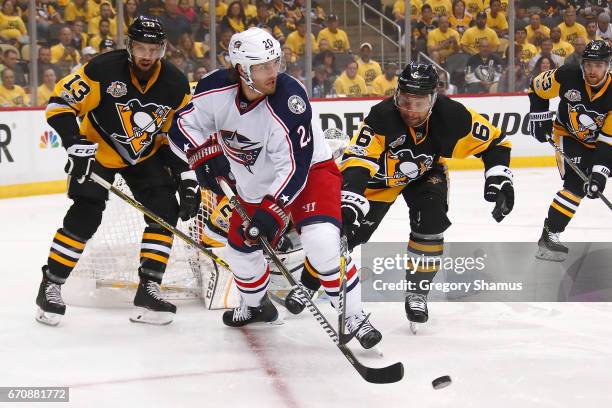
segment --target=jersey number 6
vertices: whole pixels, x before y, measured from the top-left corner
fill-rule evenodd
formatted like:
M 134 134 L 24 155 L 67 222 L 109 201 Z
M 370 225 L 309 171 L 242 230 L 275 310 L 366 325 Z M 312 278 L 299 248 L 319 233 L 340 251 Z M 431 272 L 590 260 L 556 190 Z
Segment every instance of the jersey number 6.
M 71 80 L 64 84 L 64 88 L 74 97 L 75 101 L 79 102 L 83 100 L 85 96 L 89 93 L 91 89 L 86 82 L 81 79 L 80 75 L 76 74 Z M 72 86 L 76 83 L 76 87 Z
M 473 124 L 472 131 L 472 135 L 476 138 L 478 139 L 486 142 L 489 138 L 490 134 L 490 130 L 489 127 L 478 122 L 474 122 Z

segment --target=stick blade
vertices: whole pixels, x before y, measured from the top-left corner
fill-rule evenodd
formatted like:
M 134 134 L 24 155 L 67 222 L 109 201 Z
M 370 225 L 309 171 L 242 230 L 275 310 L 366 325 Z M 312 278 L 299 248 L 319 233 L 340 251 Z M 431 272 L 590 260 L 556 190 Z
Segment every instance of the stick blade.
M 398 382 L 403 379 L 404 373 L 404 366 L 400 361 L 389 366 L 378 368 L 374 368 L 362 366 L 358 368 L 359 373 L 366 381 L 375 384 L 386 384 Z

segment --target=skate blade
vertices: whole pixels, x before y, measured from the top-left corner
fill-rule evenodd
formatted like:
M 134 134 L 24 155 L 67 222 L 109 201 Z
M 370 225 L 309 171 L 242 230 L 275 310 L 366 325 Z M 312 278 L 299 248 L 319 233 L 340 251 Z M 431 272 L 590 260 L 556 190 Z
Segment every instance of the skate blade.
M 539 248 L 535 256 L 537 259 L 556 262 L 562 262 L 566 260 L 567 254 L 558 252 L 551 251 L 545 248 Z
M 61 314 L 46 312 L 39 308 L 37 311 L 36 316 L 36 321 L 43 324 L 50 326 L 56 326 L 60 323 L 62 316 Z
M 409 327 L 412 334 L 415 335 L 418 333 L 417 327 L 417 323 L 414 322 L 410 322 Z
M 140 307 L 135 307 L 133 312 L 129 319 L 131 322 L 138 323 L 142 323 L 156 325 L 167 325 L 173 322 L 175 314 L 170 312 L 159 312 Z

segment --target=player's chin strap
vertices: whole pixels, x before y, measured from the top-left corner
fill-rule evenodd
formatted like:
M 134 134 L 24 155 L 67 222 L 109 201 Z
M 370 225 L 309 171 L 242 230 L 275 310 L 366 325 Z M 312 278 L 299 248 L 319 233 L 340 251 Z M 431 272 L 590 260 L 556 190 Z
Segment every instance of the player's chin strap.
M 562 149 L 554 142 L 552 138 L 549 137 L 547 140 L 560 155 L 563 159 L 585 183 L 588 182 L 588 178 L 573 161 L 572 158 L 568 157 Z M 600 191 L 596 191 L 598 196 L 606 205 L 612 211 L 612 204 Z
M 245 74 L 245 75 L 240 74 L 240 77 L 241 79 L 249 88 L 250 89 L 262 95 L 264 95 L 264 93 L 260 91 L 254 86 L 253 82 L 250 78 L 250 75 L 246 73 Z M 248 69 L 250 72 L 250 67 Z

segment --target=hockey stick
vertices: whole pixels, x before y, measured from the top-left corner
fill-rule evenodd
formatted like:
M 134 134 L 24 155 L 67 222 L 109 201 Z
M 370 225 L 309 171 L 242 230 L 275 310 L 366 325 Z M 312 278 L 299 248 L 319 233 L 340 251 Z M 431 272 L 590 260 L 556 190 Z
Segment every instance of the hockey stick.
M 588 178 L 572 160 L 572 159 L 568 157 L 562 149 L 555 143 L 553 139 L 549 137 L 547 140 L 553 147 L 561 156 L 564 160 L 574 171 L 585 183 L 588 182 Z M 605 204 L 612 211 L 612 204 L 600 191 L 596 191 L 598 196 Z
M 302 287 L 294 278 L 277 256 L 268 241 L 264 238 L 260 236 L 259 241 L 262 246 L 265 253 L 276 265 L 283 275 L 293 287 L 297 288 L 300 295 L 305 301 L 306 305 L 311 313 L 351 364 L 357 371 L 367 382 L 379 384 L 392 383 L 400 381 L 403 377 L 404 373 L 404 367 L 400 361 L 390 366 L 379 368 L 373 368 L 362 365 L 347 346 L 341 343 L 338 335 L 330 323 L 319 310 Z M 229 186 L 222 180 L 220 180 L 220 185 L 225 194 L 234 208 L 245 222 L 250 222 L 250 218 L 242 206 Z
M 228 263 L 219 257 L 210 250 L 187 235 L 175 227 L 171 225 L 148 209 L 136 200 L 129 196 L 95 173 L 91 173 L 89 176 L 90 179 L 105 188 L 136 209 L 188 244 L 198 249 L 211 259 L 214 262 L 224 267 L 229 271 L 231 271 Z

